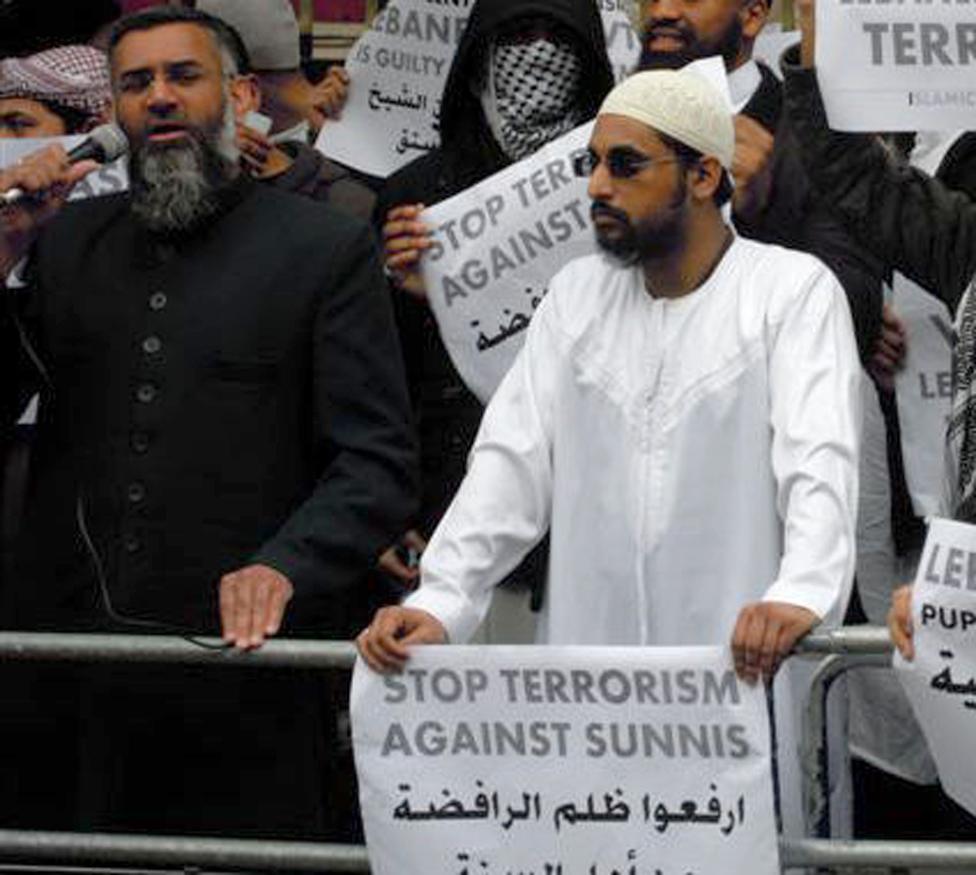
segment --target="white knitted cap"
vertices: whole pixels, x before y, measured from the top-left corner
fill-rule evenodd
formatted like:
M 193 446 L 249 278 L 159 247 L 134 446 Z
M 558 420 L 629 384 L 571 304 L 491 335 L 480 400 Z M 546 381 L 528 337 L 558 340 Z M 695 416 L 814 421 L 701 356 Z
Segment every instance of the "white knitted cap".
M 656 70 L 636 73 L 617 85 L 606 98 L 597 116 L 618 115 L 633 119 L 694 149 L 706 156 L 716 157 L 725 169 L 731 170 L 735 145 L 734 125 L 731 112 L 716 89 L 700 75 L 690 70 Z

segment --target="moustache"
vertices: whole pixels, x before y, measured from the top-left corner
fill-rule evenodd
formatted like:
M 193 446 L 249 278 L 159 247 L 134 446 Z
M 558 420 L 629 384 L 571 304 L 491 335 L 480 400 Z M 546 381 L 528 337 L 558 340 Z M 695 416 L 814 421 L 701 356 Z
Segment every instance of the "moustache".
M 630 225 L 630 218 L 626 213 L 602 202 L 594 202 L 591 206 L 590 210 L 591 218 L 595 219 L 601 216 L 611 218 L 623 224 Z
M 646 29 L 644 33 L 644 42 L 647 43 L 655 39 L 660 38 L 676 39 L 681 41 L 686 44 L 692 40 L 692 34 L 689 28 L 680 25 L 656 26 L 652 26 Z

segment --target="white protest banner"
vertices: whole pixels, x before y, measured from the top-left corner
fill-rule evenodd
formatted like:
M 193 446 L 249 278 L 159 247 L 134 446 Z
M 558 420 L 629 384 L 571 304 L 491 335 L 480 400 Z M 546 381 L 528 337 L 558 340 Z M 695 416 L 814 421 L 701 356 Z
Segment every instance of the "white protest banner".
M 972 740 L 976 731 L 976 526 L 936 518 L 931 522 L 915 582 L 912 600 L 915 658 L 909 663 L 896 653 L 894 665 L 923 731 L 935 761 L 943 787 L 952 798 L 976 814 L 976 759 L 972 755 Z
M 976 61 L 976 22 L 969 4 L 919 2 L 909 3 L 879 0 L 818 0 L 816 7 L 816 69 L 831 128 L 850 131 L 902 131 L 966 129 L 976 128 L 976 84 L 971 73 Z
M 345 66 L 351 80 L 349 99 L 339 120 L 329 121 L 323 126 L 316 147 L 328 157 L 372 175 L 384 177 L 439 144 L 439 124 L 441 95 L 456 49 L 464 30 L 473 0 L 454 0 L 450 3 L 433 4 L 425 0 L 393 0 L 373 19 L 369 29 L 351 49 Z
M 128 175 L 126 159 L 121 158 L 116 161 L 102 166 L 88 175 L 76 185 L 69 196 L 69 200 L 78 200 L 122 192 L 128 189 Z M 0 168 L 8 167 L 27 155 L 54 144 L 61 144 L 67 152 L 85 140 L 83 135 L 33 139 L 0 139 Z
M 779 875 L 767 710 L 763 689 L 738 682 L 727 648 L 448 647 L 415 648 L 404 674 L 381 676 L 357 664 L 351 696 L 352 733 L 370 864 L 373 875 L 613 875 Z
M 589 210 L 588 180 L 574 176 L 573 158 L 587 149 L 593 123 L 588 123 L 468 190 L 423 212 L 422 219 L 433 231 L 433 245 L 421 261 L 430 303 L 444 342 L 454 364 L 467 386 L 483 403 L 488 401 L 519 352 L 534 311 L 546 294 L 549 281 L 568 261 L 597 251 Z M 718 89 L 732 111 L 723 60 L 713 57 L 687 65 Z
M 945 441 L 947 420 L 951 410 L 951 354 L 953 342 L 952 319 L 946 306 L 911 280 L 896 272 L 893 283 L 892 306 L 904 323 L 908 340 L 904 366 L 896 375 L 895 384 L 905 475 L 914 510 L 919 517 L 926 517 L 944 512 L 942 499 L 945 468 Z
M 453 0 L 449 3 L 432 4 L 429 0 L 391 0 L 350 52 L 345 67 L 351 78 L 350 97 L 340 119 L 324 125 L 315 147 L 332 159 L 375 176 L 384 177 L 439 145 L 440 99 L 474 0 Z M 599 0 L 610 56 L 617 78 L 622 78 L 636 66 L 640 47 L 630 21 L 630 0 Z
M 549 280 L 567 261 L 595 251 L 586 180 L 573 175 L 573 157 L 587 148 L 592 128 L 592 122 L 538 150 L 533 156 L 498 173 L 482 183 L 424 212 L 423 219 L 433 230 L 433 245 L 421 261 L 429 300 L 440 329 L 441 336 L 456 368 L 471 391 L 487 403 L 519 351 L 533 312 L 546 294 Z

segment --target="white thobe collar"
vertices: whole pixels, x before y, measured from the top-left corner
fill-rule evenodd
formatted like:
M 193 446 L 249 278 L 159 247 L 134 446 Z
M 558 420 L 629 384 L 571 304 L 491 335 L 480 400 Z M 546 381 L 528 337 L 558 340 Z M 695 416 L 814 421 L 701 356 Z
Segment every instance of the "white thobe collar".
M 755 60 L 750 60 L 734 70 L 728 73 L 728 85 L 735 114 L 741 112 L 760 86 L 762 78 L 758 65 Z

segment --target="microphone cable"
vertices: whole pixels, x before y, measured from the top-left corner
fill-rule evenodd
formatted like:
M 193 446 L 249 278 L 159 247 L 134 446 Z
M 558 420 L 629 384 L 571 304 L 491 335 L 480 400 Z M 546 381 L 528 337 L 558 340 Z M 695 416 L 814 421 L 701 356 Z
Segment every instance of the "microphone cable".
M 127 616 L 118 611 L 112 602 L 103 560 L 94 542 L 87 523 L 83 496 L 80 488 L 76 500 L 75 517 L 77 526 L 96 576 L 101 607 L 107 618 L 120 625 L 174 635 L 200 648 L 217 652 L 230 649 L 233 645 L 227 642 L 216 645 L 201 639 L 195 630 L 179 625 Z M 17 332 L 20 345 L 40 375 L 50 395 L 55 395 L 55 386 L 49 371 L 33 344 L 16 306 L 12 304 L 8 309 Z M 9 288 L 8 293 L 17 290 Z
M 202 640 L 194 630 L 181 625 L 133 617 L 123 614 L 116 609 L 112 600 L 105 571 L 104 563 L 91 535 L 87 522 L 83 495 L 79 488 L 76 503 L 76 523 L 89 556 L 96 576 L 103 611 L 110 620 L 122 625 L 175 635 L 196 646 L 206 650 L 218 652 L 230 649 L 233 645 L 228 642 L 215 644 Z

